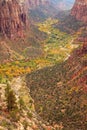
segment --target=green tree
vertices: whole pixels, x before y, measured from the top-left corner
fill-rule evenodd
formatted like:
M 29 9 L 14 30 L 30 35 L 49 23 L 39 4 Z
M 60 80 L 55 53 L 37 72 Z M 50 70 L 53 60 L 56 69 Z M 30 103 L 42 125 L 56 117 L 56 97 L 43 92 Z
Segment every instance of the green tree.
M 5 90 L 5 94 L 7 106 L 7 108 L 9 112 L 15 110 L 17 110 L 18 109 L 16 101 L 16 98 L 14 93 L 9 84 L 7 84 L 7 86 Z

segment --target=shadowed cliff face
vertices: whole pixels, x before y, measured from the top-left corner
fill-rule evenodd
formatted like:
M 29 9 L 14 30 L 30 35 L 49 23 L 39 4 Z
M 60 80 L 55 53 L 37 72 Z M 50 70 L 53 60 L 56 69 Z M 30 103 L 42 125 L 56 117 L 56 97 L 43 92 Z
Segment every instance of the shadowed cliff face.
M 71 14 L 71 15 L 75 16 L 77 20 L 80 20 L 86 23 L 87 21 L 87 0 L 76 0 L 76 1 L 72 9 Z
M 25 29 L 26 25 L 26 15 L 22 9 L 21 7 L 16 0 L 2 0 L 0 3 L 0 33 L 5 36 L 11 38 L 18 37 L 16 36 L 23 37 L 23 30 Z

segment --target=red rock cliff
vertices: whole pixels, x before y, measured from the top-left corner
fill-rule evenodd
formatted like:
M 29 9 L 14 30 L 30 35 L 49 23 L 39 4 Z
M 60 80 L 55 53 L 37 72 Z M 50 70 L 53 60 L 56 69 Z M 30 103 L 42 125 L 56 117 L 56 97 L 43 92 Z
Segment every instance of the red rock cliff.
M 86 23 L 87 21 L 87 0 L 76 0 L 71 12 L 71 15 L 75 16 L 76 18 L 77 19 L 82 21 Z
M 5 36 L 11 38 L 15 37 L 19 36 L 17 37 L 21 37 L 23 36 L 23 32 L 26 26 L 26 15 L 17 1 L 18 0 L 3 0 L 1 1 L 0 2 L 0 33 Z

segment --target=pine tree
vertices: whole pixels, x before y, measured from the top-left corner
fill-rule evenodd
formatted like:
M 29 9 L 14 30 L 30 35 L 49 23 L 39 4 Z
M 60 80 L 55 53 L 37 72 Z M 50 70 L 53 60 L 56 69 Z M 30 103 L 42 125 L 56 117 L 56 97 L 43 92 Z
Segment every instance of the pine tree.
M 14 93 L 9 84 L 7 84 L 7 86 L 5 90 L 5 94 L 7 106 L 7 108 L 9 112 L 13 110 L 17 110 L 18 109 L 16 101 L 16 98 Z

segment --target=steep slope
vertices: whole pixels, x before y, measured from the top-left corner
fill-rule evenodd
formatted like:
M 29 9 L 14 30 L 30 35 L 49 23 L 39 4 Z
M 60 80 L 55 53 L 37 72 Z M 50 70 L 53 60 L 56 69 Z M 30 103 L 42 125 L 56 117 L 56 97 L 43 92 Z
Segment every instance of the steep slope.
M 5 41 L 0 41 L 0 63 L 3 63 L 4 60 L 4 63 L 18 59 L 21 59 L 22 58 L 21 55 L 17 54 L 14 50 L 12 50 L 8 44 L 7 45 Z
M 48 129 L 52 130 L 54 128 L 48 125 L 50 124 L 48 124 L 42 120 L 41 119 L 35 111 L 34 104 L 34 102 L 29 93 L 29 89 L 27 87 L 25 82 L 25 78 L 23 77 L 16 77 L 18 78 L 14 78 L 11 82 L 9 82 L 10 91 L 12 91 L 15 95 L 16 102 L 18 107 L 17 109 L 14 109 L 10 111 L 8 111 L 7 107 L 7 103 L 6 94 L 8 95 L 9 91 L 9 89 L 7 89 L 7 91 L 6 90 L 7 86 L 6 84 L 0 84 L 0 129 L 3 130 L 11 129 L 12 130 L 37 130 L 35 129 L 41 130 L 45 130 L 43 129 L 48 130 Z M 11 100 L 13 98 L 12 94 L 11 96 Z M 8 93 L 5 92 L 7 92 L 8 91 Z
M 34 1 L 30 0 L 26 0 L 25 3 L 25 5 L 28 10 L 29 15 L 30 19 L 34 22 L 39 22 L 47 18 L 47 17 L 51 17 L 55 15 L 57 12 L 57 8 L 55 8 L 55 5 L 49 0 L 32 0 Z
M 18 42 L 14 40 L 18 39 L 16 38 L 21 38 L 21 40 L 24 36 L 24 32 L 26 29 L 26 22 L 27 24 L 26 14 L 23 9 L 19 4 L 17 1 L 18 0 L 1 0 L 0 3 L 0 63 L 16 60 L 17 58 L 20 59 L 21 59 L 20 53 L 19 55 L 17 52 L 17 47 L 15 51 L 16 43 L 13 41 Z M 14 48 L 14 43 L 15 45 L 15 46 Z
M 87 21 L 87 11 L 86 13 L 87 7 L 87 0 L 76 0 L 76 1 L 73 8 L 72 7 L 71 15 L 75 17 L 76 17 L 76 19 L 80 20 L 86 23 Z
M 87 100 L 87 95 L 86 97 L 87 91 L 87 50 L 87 46 L 85 47 L 83 49 L 83 47 L 73 52 L 73 53 L 67 61 L 59 65 L 55 65 L 54 67 L 50 67 L 39 70 L 31 74 L 28 74 L 26 78 L 28 87 L 30 88 L 30 93 L 35 102 L 35 106 L 36 110 L 41 117 L 51 123 L 55 122 L 56 123 L 61 124 L 61 121 L 64 128 L 64 130 L 70 130 L 68 129 L 74 130 L 78 130 L 76 129 L 82 130 L 86 130 L 86 123 L 87 121 L 84 115 L 86 114 L 87 110 L 87 104 L 86 106 Z
M 76 19 L 84 23 L 84 26 L 82 27 L 83 29 L 81 30 L 83 30 L 81 35 L 79 39 L 78 40 L 82 42 L 87 42 L 87 11 L 86 13 L 87 7 L 87 1 L 85 0 L 81 1 L 83 0 L 76 0 L 76 1 L 71 11 L 71 16 L 75 17 Z
M 0 2 L 0 33 L 6 37 L 13 38 L 18 36 L 19 37 L 23 37 L 23 31 L 25 30 L 26 26 L 26 15 L 24 11 L 23 13 L 23 11 L 17 1 L 18 0 L 3 0 L 1 1 Z
M 84 6 L 83 6 L 82 2 L 79 0 L 74 3 L 81 2 L 80 4 L 80 8 L 78 10 L 78 6 L 74 6 L 72 10 L 77 10 L 76 14 L 79 14 L 79 19 L 74 13 L 73 17 L 71 16 L 70 16 L 69 23 L 65 23 L 68 24 L 69 29 L 74 30 L 74 32 L 80 33 L 78 40 L 77 38 L 77 43 L 81 44 L 78 48 L 73 51 L 68 59 L 64 62 L 60 64 L 55 65 L 55 66 L 42 69 L 35 72 L 27 75 L 26 80 L 27 84 L 30 89 L 30 92 L 32 97 L 35 101 L 35 107 L 39 115 L 44 119 L 45 119 L 51 123 L 56 123 L 61 124 L 62 121 L 63 129 L 66 130 L 78 130 L 76 129 L 82 130 L 86 130 L 87 128 L 87 80 L 87 42 L 86 40 L 87 36 L 86 29 L 86 25 L 81 23 L 77 20 L 80 20 L 80 17 L 83 23 L 85 22 L 83 13 L 82 15 L 80 11 L 85 10 L 87 10 L 87 6 Z M 79 26 L 73 25 L 76 20 Z M 86 1 L 84 1 L 84 5 L 86 4 Z M 71 21 L 73 18 L 74 22 Z M 79 23 L 82 25 L 80 27 Z M 71 14 L 72 16 L 72 12 L 71 10 Z M 86 20 L 87 16 L 85 16 Z
M 35 22 L 35 20 L 39 22 L 42 20 L 46 19 L 48 17 L 53 17 L 60 11 L 62 11 L 65 10 L 63 11 L 71 9 L 72 5 L 73 7 L 74 0 L 71 1 L 67 0 L 61 0 L 63 1 L 59 0 L 32 0 L 34 1 L 30 0 L 26 0 L 25 3 L 26 9 L 27 7 L 29 14 L 31 20 L 32 18 Z
M 0 63 L 3 62 L 1 63 L 8 61 L 18 60 L 20 59 L 21 61 L 21 56 L 19 55 L 22 55 L 22 58 L 29 57 L 30 59 L 31 55 L 30 52 L 32 52 L 32 57 L 37 57 L 41 55 L 42 55 L 43 52 L 42 52 L 40 44 L 41 40 L 45 39 L 44 38 L 44 34 L 40 33 L 36 27 L 32 25 L 30 27 L 31 22 L 32 21 L 28 19 L 27 9 L 25 7 L 24 1 L 18 0 L 3 0 L 1 1 L 0 2 L 0 46 L 1 44 L 0 53 L 1 57 L 0 59 Z M 27 53 L 26 51 L 27 49 Z M 5 44 L 2 44 L 3 43 Z

